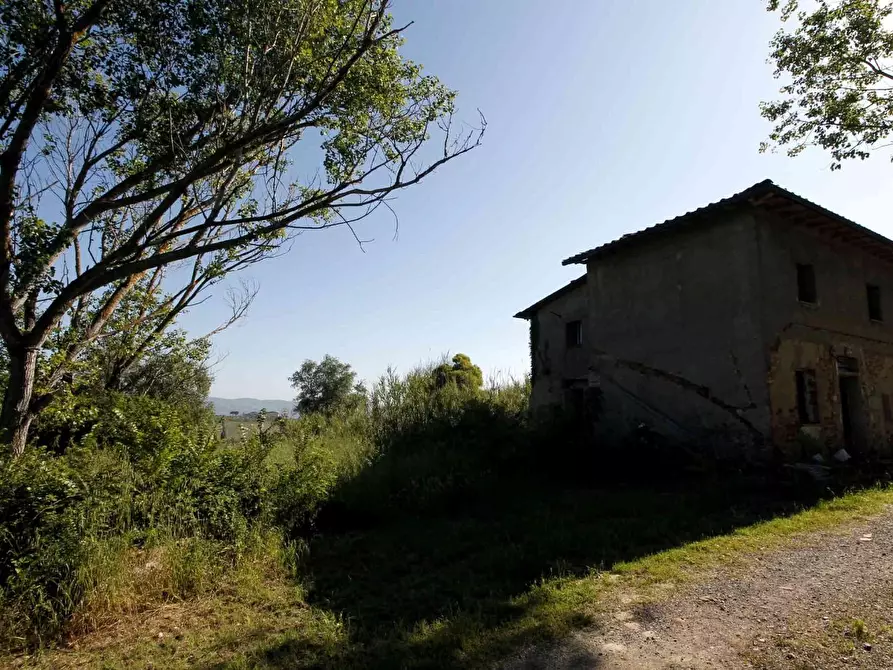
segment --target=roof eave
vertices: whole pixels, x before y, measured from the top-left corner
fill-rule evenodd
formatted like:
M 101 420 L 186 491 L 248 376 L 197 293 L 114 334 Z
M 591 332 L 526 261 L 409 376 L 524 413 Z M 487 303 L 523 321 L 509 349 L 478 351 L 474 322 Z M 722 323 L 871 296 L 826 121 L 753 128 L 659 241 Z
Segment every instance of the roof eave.
M 565 266 L 573 264 L 585 264 L 589 258 L 589 254 L 584 252 L 568 258 L 562 261 L 562 266 Z
M 537 311 L 545 305 L 561 297 L 585 284 L 588 276 L 584 274 L 565 285 L 528 307 L 515 314 L 513 318 L 516 318 L 528 320 L 534 316 Z

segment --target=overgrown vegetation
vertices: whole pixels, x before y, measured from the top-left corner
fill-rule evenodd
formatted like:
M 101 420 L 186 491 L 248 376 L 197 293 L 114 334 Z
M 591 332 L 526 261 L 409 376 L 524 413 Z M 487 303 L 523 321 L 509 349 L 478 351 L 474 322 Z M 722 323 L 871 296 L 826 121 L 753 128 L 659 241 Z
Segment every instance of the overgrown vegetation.
M 18 0 L 0 4 L 0 384 L 4 396 L 0 423 L 0 643 L 4 653 L 47 668 L 66 665 L 68 649 L 92 645 L 105 667 L 464 667 L 488 664 L 522 646 L 589 624 L 611 585 L 685 579 L 688 570 L 779 543 L 785 537 L 880 509 L 892 496 L 886 489 L 860 493 L 801 511 L 828 493 L 701 471 L 695 480 L 678 451 L 670 451 L 646 428 L 613 452 L 595 446 L 584 429 L 600 408 L 593 396 L 575 418 L 529 415 L 529 381 L 484 384 L 482 371 L 464 354 L 401 375 L 391 371 L 367 387 L 358 383 L 351 366 L 332 357 L 305 362 L 292 377 L 301 418 L 258 422 L 229 440 L 203 403 L 211 384 L 208 337 L 193 339 L 174 327 L 178 317 L 229 274 L 280 252 L 300 231 L 352 225 L 444 164 L 478 147 L 484 129 L 454 126 L 455 93 L 399 54 L 404 30 L 391 19 L 388 0 L 240 3 L 163 0 L 79 0 L 51 3 Z M 782 93 L 796 99 L 765 105 L 763 112 L 777 126 L 771 140 L 797 152 L 809 141 L 831 150 L 836 161 L 859 156 L 889 135 L 889 100 L 877 83 L 889 77 L 889 7 L 876 1 L 820 4 L 791 35 L 779 34 L 772 57 L 796 81 Z M 292 163 L 298 152 L 320 158 L 316 175 L 302 182 Z M 245 285 L 221 329 L 243 316 L 255 290 Z M 858 83 L 855 95 L 828 98 L 840 78 Z M 852 622 L 854 640 L 872 640 L 875 623 Z M 846 58 L 829 61 L 815 44 L 842 45 Z
M 322 505 L 329 523 L 358 523 L 384 517 L 406 504 L 422 510 L 439 505 L 493 473 L 493 465 L 522 443 L 510 444 L 508 438 L 521 438 L 526 412 L 526 391 L 523 383 L 488 389 L 456 384 L 440 385 L 433 367 L 401 377 L 392 373 L 377 382 L 362 404 L 347 403 L 336 412 L 316 413 L 270 427 L 263 418 L 237 442 L 222 442 L 213 418 L 198 406 L 112 392 L 63 397 L 48 409 L 37 428 L 46 445 L 3 460 L 0 487 L 0 578 L 2 584 L 3 636 L 8 646 L 44 644 L 120 608 L 131 609 L 188 598 L 204 590 L 227 570 L 236 569 L 243 556 L 274 543 L 296 577 L 296 558 L 313 534 Z M 129 586 L 143 571 L 154 575 L 142 604 Z M 117 602 L 124 590 L 129 606 Z
M 55 647 L 67 640 L 90 645 L 116 620 L 138 629 L 162 614 L 208 609 L 213 626 L 179 633 L 188 623 L 157 624 L 164 641 L 138 636 L 117 650 L 122 668 L 142 662 L 187 667 L 193 663 L 175 651 L 215 645 L 221 667 L 381 667 L 465 667 L 490 662 L 526 643 L 556 637 L 588 622 L 606 591 L 599 571 L 613 568 L 626 579 L 677 579 L 689 565 L 771 544 L 771 539 L 871 508 L 886 493 L 761 526 L 752 532 L 659 553 L 795 510 L 815 500 L 818 492 L 768 488 L 759 481 L 686 475 L 636 468 L 642 446 L 632 442 L 627 459 L 607 458 L 557 417 L 530 424 L 527 381 L 492 384 L 444 382 L 444 371 L 475 367 L 465 356 L 450 363 L 423 367 L 401 376 L 392 370 L 371 385 L 362 402 L 270 425 L 264 418 L 239 441 L 222 441 L 214 420 L 198 408 L 112 392 L 62 409 L 82 417 L 67 434 L 49 419 L 38 426 L 38 434 L 52 436 L 47 446 L 4 461 L 0 491 L 0 569 L 3 642 L 11 654 Z M 50 664 L 58 664 L 64 652 L 46 652 Z

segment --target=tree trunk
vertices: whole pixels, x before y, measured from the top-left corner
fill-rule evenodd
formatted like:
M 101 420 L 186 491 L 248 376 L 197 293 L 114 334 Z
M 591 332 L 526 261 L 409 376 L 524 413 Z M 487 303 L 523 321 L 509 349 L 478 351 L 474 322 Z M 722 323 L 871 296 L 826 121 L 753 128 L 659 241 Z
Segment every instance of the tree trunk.
M 9 442 L 13 456 L 20 456 L 24 451 L 33 414 L 30 407 L 34 386 L 38 353 L 38 348 L 28 348 L 14 349 L 10 348 L 9 353 L 9 379 L 0 414 L 0 429 L 4 441 Z

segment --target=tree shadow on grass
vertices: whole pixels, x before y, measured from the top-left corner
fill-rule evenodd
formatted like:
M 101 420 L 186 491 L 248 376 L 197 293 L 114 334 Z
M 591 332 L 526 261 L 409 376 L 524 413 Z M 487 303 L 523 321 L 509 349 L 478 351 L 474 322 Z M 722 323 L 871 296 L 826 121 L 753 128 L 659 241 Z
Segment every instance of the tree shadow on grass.
M 300 628 L 266 639 L 260 644 L 251 644 L 246 656 L 230 662 L 215 663 L 206 667 L 212 670 L 232 670 L 245 667 L 272 670 L 291 668 L 456 668 L 483 667 L 535 644 L 553 642 L 563 637 L 564 632 L 582 628 L 594 629 L 594 621 L 588 616 L 575 612 L 554 610 L 551 596 L 536 592 L 524 598 L 524 603 L 500 606 L 499 626 L 496 619 L 481 619 L 481 612 L 458 612 L 452 616 L 409 629 L 397 625 L 381 632 L 378 638 L 360 638 L 351 633 L 338 644 Z M 601 659 L 588 648 L 567 649 L 568 645 L 562 641 L 562 657 L 577 663 L 561 667 L 597 668 Z M 513 658 L 515 668 L 533 669 L 541 667 L 535 654 Z
M 563 488 L 516 480 L 493 485 L 491 496 L 479 497 L 460 514 L 408 515 L 381 526 L 324 535 L 315 538 L 305 567 L 312 580 L 307 601 L 315 607 L 341 615 L 347 628 L 347 641 L 333 649 L 309 651 L 301 634 L 257 650 L 251 661 L 258 667 L 417 668 L 482 667 L 527 647 L 564 637 L 569 631 L 593 625 L 592 619 L 579 613 L 586 598 L 597 599 L 598 593 L 580 592 L 573 579 L 611 566 L 707 537 L 724 534 L 757 521 L 789 513 L 816 502 L 816 495 L 804 495 L 751 481 L 695 480 L 643 487 L 627 485 Z M 558 578 L 542 585 L 542 578 Z
M 771 476 L 691 476 L 666 471 L 644 480 L 635 462 L 616 468 L 584 486 L 580 472 L 594 471 L 567 453 L 519 459 L 516 444 L 522 438 L 509 423 L 499 426 L 500 417 L 486 416 L 469 428 L 438 426 L 426 435 L 415 434 L 343 487 L 321 518 L 320 533 L 312 539 L 303 571 L 308 577 L 308 604 L 341 617 L 347 632 L 340 644 L 314 648 L 300 631 L 259 647 L 249 656 L 249 667 L 416 668 L 483 667 L 528 647 L 566 636 L 569 631 L 595 624 L 583 611 L 598 595 L 598 580 L 575 581 L 579 577 L 686 543 L 728 533 L 762 520 L 792 513 L 819 501 L 820 489 L 784 486 Z M 550 462 L 561 466 L 549 473 Z

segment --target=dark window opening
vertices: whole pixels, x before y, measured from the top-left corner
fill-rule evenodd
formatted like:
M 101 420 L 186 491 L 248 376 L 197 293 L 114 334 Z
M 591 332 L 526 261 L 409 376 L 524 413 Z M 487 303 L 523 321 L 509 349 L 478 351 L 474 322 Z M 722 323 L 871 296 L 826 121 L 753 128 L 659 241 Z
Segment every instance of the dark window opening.
M 893 422 L 893 406 L 891 406 L 891 398 L 889 394 L 884 393 L 882 396 L 883 414 L 886 422 Z
M 858 375 L 859 371 L 859 363 L 857 358 L 849 356 L 840 356 L 836 357 L 838 373 L 841 375 Z
M 592 385 L 590 380 L 577 378 L 563 380 L 564 409 L 568 412 L 571 417 L 588 421 L 594 421 L 600 414 L 602 406 L 602 393 L 600 388 Z
M 869 318 L 874 321 L 882 321 L 883 317 L 881 303 L 881 293 L 880 286 L 868 284 L 866 286 Z
M 581 387 L 573 387 L 564 389 L 565 409 L 570 412 L 573 416 L 582 417 L 585 407 L 585 389 Z
M 797 264 L 797 277 L 798 297 L 799 301 L 813 304 L 817 304 L 817 293 L 814 266 L 810 264 Z
M 797 403 L 799 418 L 801 425 L 819 424 L 818 401 L 818 397 L 816 379 L 816 375 L 814 370 L 798 370 L 796 373 L 796 381 Z
M 578 320 L 566 323 L 566 344 L 567 348 L 573 348 L 582 346 L 583 342 L 583 336 L 582 321 Z

